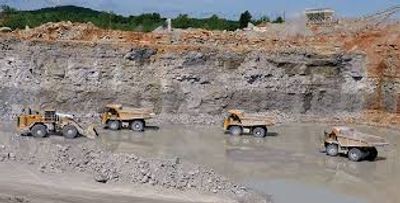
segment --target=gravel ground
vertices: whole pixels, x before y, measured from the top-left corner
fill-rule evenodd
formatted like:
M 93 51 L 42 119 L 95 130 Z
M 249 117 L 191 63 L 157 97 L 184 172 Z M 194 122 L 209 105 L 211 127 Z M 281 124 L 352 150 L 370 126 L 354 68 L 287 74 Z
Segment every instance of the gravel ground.
M 9 145 L 0 145 L 0 162 L 18 162 L 27 163 L 33 166 L 42 173 L 49 174 L 64 174 L 72 172 L 82 173 L 93 177 L 93 181 L 106 184 L 109 183 L 131 183 L 134 185 L 150 185 L 156 188 L 167 189 L 181 191 L 197 191 L 202 193 L 213 194 L 233 199 L 239 202 L 268 202 L 246 187 L 233 183 L 226 178 L 216 173 L 213 169 L 184 161 L 177 157 L 173 159 L 150 159 L 137 156 L 133 154 L 117 154 L 107 151 L 96 141 L 88 140 L 84 138 L 75 140 L 66 140 L 56 137 L 44 139 L 35 139 L 31 137 L 12 136 Z

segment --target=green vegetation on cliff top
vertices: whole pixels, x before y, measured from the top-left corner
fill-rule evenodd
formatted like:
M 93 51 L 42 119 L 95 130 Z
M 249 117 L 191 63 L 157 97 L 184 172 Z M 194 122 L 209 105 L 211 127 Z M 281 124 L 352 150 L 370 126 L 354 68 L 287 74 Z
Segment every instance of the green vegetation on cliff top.
M 124 30 L 149 32 L 160 26 L 165 24 L 166 18 L 161 17 L 161 15 L 157 13 L 149 13 L 136 16 L 126 16 L 118 15 L 113 13 L 96 11 L 88 8 L 73 6 L 68 6 L 52 7 L 29 11 L 20 11 L 4 5 L 0 14 L 0 26 L 5 26 L 14 29 L 22 29 L 27 26 L 32 27 L 36 27 L 48 22 L 55 22 L 66 21 L 86 23 L 91 22 L 95 25 L 101 28 L 107 29 Z M 247 21 L 257 24 L 264 22 L 269 22 L 269 18 L 265 17 L 255 20 L 253 20 L 250 13 L 247 11 L 243 13 L 238 21 L 221 18 L 216 15 L 214 15 L 208 18 L 192 18 L 185 14 L 180 15 L 172 20 L 173 27 L 178 28 L 201 28 L 211 30 L 235 30 L 239 28 L 243 28 Z M 276 20 L 272 22 L 280 23 L 281 21 Z

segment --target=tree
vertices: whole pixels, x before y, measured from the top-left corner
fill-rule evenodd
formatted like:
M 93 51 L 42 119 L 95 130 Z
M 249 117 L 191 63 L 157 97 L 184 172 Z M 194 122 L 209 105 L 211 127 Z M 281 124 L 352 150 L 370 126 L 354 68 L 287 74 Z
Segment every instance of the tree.
M 247 27 L 249 22 L 251 22 L 252 18 L 252 17 L 251 13 L 247 10 L 245 12 L 240 15 L 239 24 L 239 26 L 241 29 Z
M 3 10 L 0 10 L 0 20 L 1 26 L 5 26 L 14 29 L 19 28 L 24 29 L 26 25 L 33 28 L 48 22 L 57 22 L 64 21 L 79 22 L 83 23 L 90 22 L 101 28 L 121 30 L 131 30 L 149 32 L 164 24 L 166 19 L 157 13 L 146 13 L 136 16 L 123 16 L 110 12 L 101 12 L 86 8 L 71 6 L 62 6 L 29 11 L 20 11 L 4 5 Z M 211 16 L 208 18 L 194 18 L 184 14 L 172 19 L 174 27 L 179 28 L 187 28 L 191 27 L 196 28 L 200 28 L 212 30 L 235 30 L 239 28 L 239 21 L 225 19 L 215 15 Z M 243 19 L 247 19 L 244 24 L 244 27 L 251 17 L 249 12 L 246 13 Z
M 276 18 L 273 22 L 274 23 L 283 23 L 286 21 L 283 19 L 284 18 L 280 16 Z
M 184 28 L 185 29 L 191 27 L 191 20 L 187 14 L 180 14 L 177 18 L 173 19 L 172 25 L 173 23 L 174 27 L 180 28 Z
M 15 13 L 17 10 L 16 9 L 11 7 L 7 5 L 1 5 L 0 7 L 0 11 L 3 13 L 8 14 Z
M 254 24 L 257 25 L 264 23 L 266 23 L 270 22 L 270 18 L 267 16 L 263 16 L 257 20 L 254 21 Z

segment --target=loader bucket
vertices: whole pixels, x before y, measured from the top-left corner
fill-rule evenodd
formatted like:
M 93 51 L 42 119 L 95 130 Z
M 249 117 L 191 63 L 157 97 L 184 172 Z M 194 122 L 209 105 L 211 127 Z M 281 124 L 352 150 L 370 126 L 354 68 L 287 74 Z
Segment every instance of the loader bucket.
M 71 119 L 68 121 L 70 122 L 68 123 L 74 126 L 75 126 L 79 133 L 81 135 L 90 139 L 95 139 L 98 135 L 98 134 L 93 124 L 88 127 L 89 128 L 83 129 L 75 120 Z
M 94 126 L 95 125 L 90 125 L 85 131 L 83 135 L 84 136 L 90 139 L 96 139 L 98 135 L 98 134 Z

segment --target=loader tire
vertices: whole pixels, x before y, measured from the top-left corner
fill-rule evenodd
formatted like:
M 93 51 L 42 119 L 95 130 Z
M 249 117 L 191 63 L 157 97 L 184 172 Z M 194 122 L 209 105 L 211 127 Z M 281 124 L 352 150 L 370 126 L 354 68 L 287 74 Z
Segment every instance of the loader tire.
M 231 126 L 230 128 L 229 126 L 229 131 L 230 135 L 235 136 L 239 136 L 243 133 L 243 129 L 239 126 Z
M 332 156 L 333 157 L 338 155 L 338 145 L 334 144 L 328 144 L 326 147 L 326 152 L 328 156 Z
M 133 131 L 137 131 L 139 132 L 144 131 L 145 123 L 143 121 L 139 120 L 136 120 L 132 122 L 130 126 Z
M 39 138 L 42 138 L 46 136 L 47 134 L 47 127 L 45 125 L 39 124 L 37 124 L 32 127 L 31 132 L 32 136 Z
M 119 121 L 108 121 L 108 128 L 112 130 L 116 130 L 115 131 L 120 129 L 121 127 L 121 122 Z
M 267 132 L 266 128 L 262 127 L 258 127 L 254 128 L 252 132 L 253 132 L 253 136 L 257 137 L 262 138 L 266 137 L 267 133 Z
M 64 137 L 68 139 L 73 139 L 77 137 L 78 135 L 78 131 L 75 126 L 71 125 L 68 125 L 64 127 L 62 131 Z

